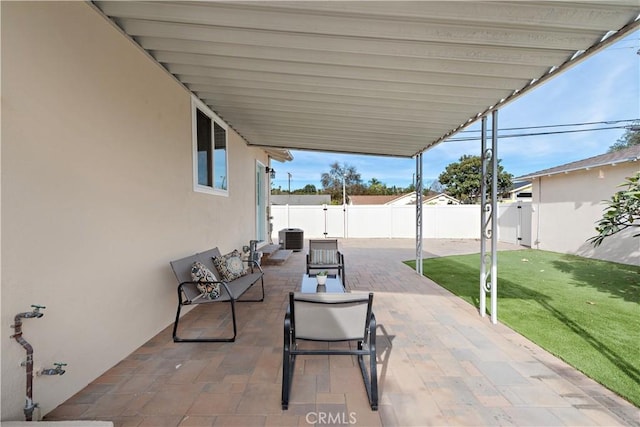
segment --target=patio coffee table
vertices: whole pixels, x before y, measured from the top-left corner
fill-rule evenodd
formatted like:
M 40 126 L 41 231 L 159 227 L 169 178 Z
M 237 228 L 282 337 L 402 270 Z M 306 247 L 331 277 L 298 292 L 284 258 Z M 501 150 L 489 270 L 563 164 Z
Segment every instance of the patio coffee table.
M 316 277 L 313 275 L 304 274 L 301 283 L 300 292 L 305 293 L 327 292 L 332 293 L 345 293 L 344 287 L 340 278 L 334 275 L 327 276 L 326 285 L 317 285 Z

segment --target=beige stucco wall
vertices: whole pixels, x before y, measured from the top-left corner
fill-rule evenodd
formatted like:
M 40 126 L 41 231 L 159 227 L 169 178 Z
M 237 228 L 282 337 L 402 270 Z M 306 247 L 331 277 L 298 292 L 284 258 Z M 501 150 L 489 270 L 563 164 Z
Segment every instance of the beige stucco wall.
M 34 397 L 44 415 L 173 322 L 176 307 L 175 282 L 167 261 L 218 245 L 224 252 L 245 245 L 255 234 L 255 161 L 268 161 L 263 151 L 248 147 L 238 135 L 229 131 L 229 198 L 193 192 L 190 94 L 85 2 L 2 2 L 2 105 L 1 258 L 2 420 L 22 420 L 25 401 L 24 349 L 10 337 L 14 314 L 29 310 L 31 304 L 46 305 L 44 318 L 23 320 L 24 338 L 34 346 L 35 367 L 50 367 L 56 360 L 68 363 L 65 376 L 34 377 Z
M 619 189 L 618 185 L 624 182 L 625 178 L 632 175 L 640 169 L 638 162 L 631 162 L 622 164 L 572 172 L 534 179 L 533 185 L 532 247 L 556 252 L 567 253 L 628 264 L 640 265 L 640 239 L 631 237 L 631 230 L 627 230 L 604 240 L 601 246 L 595 248 L 585 240 L 595 235 L 595 224 L 601 218 L 605 204 L 601 201 L 608 200 Z

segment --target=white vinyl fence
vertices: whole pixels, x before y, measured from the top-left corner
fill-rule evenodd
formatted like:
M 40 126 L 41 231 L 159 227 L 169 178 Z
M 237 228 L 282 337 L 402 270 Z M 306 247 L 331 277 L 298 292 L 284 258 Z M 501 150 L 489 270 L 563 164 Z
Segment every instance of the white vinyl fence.
M 416 207 L 412 205 L 403 206 L 383 205 L 359 205 L 355 206 L 329 205 L 300 206 L 294 205 L 272 205 L 271 210 L 273 228 L 272 237 L 277 242 L 279 230 L 289 228 L 302 229 L 306 238 L 336 237 L 345 238 L 414 238 L 416 234 Z M 438 206 L 428 205 L 423 207 L 423 238 L 446 238 L 475 239 L 480 238 L 480 205 L 458 205 Z M 498 236 L 501 241 L 529 246 L 531 245 L 531 203 L 499 204 L 498 225 Z

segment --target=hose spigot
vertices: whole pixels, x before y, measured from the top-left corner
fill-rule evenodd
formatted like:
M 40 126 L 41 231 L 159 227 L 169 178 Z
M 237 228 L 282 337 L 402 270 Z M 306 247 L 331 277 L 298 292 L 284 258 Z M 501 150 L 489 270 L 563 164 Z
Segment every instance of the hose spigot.
M 45 306 L 33 304 L 33 305 L 30 306 L 33 308 L 32 314 L 33 312 L 33 317 L 37 317 L 38 318 L 43 316 L 43 313 L 40 312 L 40 309 L 44 309 L 46 308 Z
M 45 314 L 40 311 L 41 309 L 45 309 L 46 307 L 41 305 L 37 305 L 33 304 L 35 305 L 31 305 L 33 311 L 20 313 L 16 316 L 16 320 L 18 320 L 21 318 L 39 318 L 43 316 Z
M 55 368 L 45 369 L 41 370 L 38 375 L 62 375 L 66 372 L 62 367 L 68 365 L 65 363 L 58 362 L 54 363 Z
M 40 312 L 40 308 L 41 309 L 47 308 L 45 306 L 37 305 L 31 305 L 32 311 L 28 312 L 24 312 L 16 314 L 14 318 L 14 324 L 10 327 L 14 328 L 14 334 L 9 337 L 14 338 L 24 346 L 26 345 L 20 341 L 22 334 L 22 318 L 38 318 L 43 317 L 44 313 Z

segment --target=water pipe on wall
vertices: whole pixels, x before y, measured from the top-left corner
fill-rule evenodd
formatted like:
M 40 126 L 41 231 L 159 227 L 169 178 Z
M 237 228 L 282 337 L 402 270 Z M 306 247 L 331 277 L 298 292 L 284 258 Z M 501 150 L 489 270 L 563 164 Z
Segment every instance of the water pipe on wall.
M 26 351 L 26 360 L 24 364 L 26 367 L 26 402 L 24 410 L 25 418 L 26 421 L 32 421 L 33 412 L 37 405 L 33 400 L 33 348 L 22 336 L 22 318 L 39 318 L 43 316 L 43 313 L 39 310 L 47 307 L 36 305 L 31 305 L 33 311 L 20 313 L 15 316 L 15 321 L 11 328 L 14 328 L 14 334 L 10 337 L 15 339 Z

